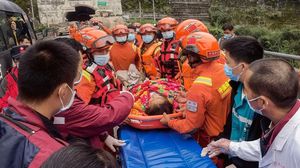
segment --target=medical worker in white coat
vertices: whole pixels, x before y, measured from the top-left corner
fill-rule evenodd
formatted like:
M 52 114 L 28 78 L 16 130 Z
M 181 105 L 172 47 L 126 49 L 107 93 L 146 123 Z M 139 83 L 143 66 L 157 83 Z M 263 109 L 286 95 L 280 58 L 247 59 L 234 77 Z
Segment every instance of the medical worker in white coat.
M 297 98 L 297 95 L 299 86 L 298 81 L 299 81 L 298 76 L 293 67 L 285 61 L 272 58 L 274 59 L 265 59 L 256 61 L 249 66 L 248 70 L 245 71 L 244 92 L 251 108 L 258 113 L 267 117 L 272 121 L 270 125 L 264 126 L 263 131 L 264 133 L 260 139 L 253 141 L 232 142 L 226 139 L 221 139 L 209 144 L 206 149 L 210 158 L 222 153 L 226 153 L 230 156 L 236 156 L 248 161 L 259 161 L 259 167 L 278 168 L 300 168 L 300 102 Z

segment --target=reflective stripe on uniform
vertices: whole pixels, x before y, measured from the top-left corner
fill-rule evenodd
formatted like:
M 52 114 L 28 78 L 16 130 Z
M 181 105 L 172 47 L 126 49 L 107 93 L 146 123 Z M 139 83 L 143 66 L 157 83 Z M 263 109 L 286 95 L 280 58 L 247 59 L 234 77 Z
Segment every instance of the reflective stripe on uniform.
M 90 83 L 92 79 L 92 78 L 91 74 L 85 70 L 84 69 L 82 74 Z
M 212 79 L 207 77 L 202 76 L 198 76 L 200 77 L 196 77 L 198 78 L 192 83 L 197 84 L 202 84 L 210 86 L 212 86 Z
M 232 110 L 232 113 L 239 121 L 248 125 L 252 125 L 252 123 L 253 121 L 242 116 L 237 114 L 236 110 L 235 109 L 234 107 Z
M 93 64 L 89 66 L 86 68 L 86 72 L 87 71 L 92 74 L 97 67 L 97 64 L 93 63 L 92 63 Z

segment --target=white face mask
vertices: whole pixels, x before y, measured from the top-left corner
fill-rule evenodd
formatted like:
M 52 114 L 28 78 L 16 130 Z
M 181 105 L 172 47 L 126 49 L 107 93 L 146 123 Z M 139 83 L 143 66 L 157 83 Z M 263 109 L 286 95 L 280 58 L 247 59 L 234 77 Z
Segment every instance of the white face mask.
M 127 40 L 130 41 L 134 41 L 136 38 L 134 33 L 129 33 L 128 36 Z
M 153 35 L 143 35 L 142 38 L 143 41 L 148 44 L 149 43 L 151 43 L 153 41 L 154 37 Z
M 94 55 L 94 62 L 99 65 L 102 66 L 106 65 L 109 61 L 110 59 L 109 53 L 102 55 Z
M 83 73 L 81 70 L 80 75 L 80 76 L 79 80 L 74 82 L 74 86 L 75 85 L 79 84 L 82 79 L 82 75 L 83 77 L 82 73 Z
M 117 42 L 122 43 L 126 42 L 127 40 L 127 36 L 122 36 L 120 37 L 116 36 L 115 38 Z
M 69 101 L 65 106 L 63 102 L 63 101 L 59 95 L 59 98 L 62 105 L 62 107 L 59 111 L 59 112 L 55 114 L 57 114 L 61 112 L 65 111 L 71 107 L 74 101 L 76 93 L 76 91 L 72 90 L 69 86 L 68 84 L 68 87 L 72 93 L 71 97 Z
M 171 31 L 162 32 L 162 35 L 164 39 L 170 39 L 174 37 L 174 31 L 171 30 Z
M 246 98 L 248 104 L 251 110 L 261 115 L 263 115 L 262 111 L 264 110 L 264 107 L 260 108 L 262 109 L 257 109 L 253 108 L 253 107 L 250 102 L 252 102 L 257 100 L 261 97 L 259 96 L 250 100 L 247 98 L 247 95 Z

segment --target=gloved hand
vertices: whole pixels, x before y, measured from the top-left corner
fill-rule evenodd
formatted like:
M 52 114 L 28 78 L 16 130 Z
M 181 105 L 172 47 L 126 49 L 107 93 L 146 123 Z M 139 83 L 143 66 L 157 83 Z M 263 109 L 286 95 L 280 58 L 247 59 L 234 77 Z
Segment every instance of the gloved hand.
M 105 142 L 106 146 L 110 148 L 113 152 L 116 152 L 116 150 L 114 146 L 122 146 L 126 145 L 126 144 L 124 140 L 120 140 L 116 139 L 113 137 L 109 135 L 108 135 L 104 142 Z
M 217 141 L 213 141 L 205 148 L 203 150 L 207 151 L 208 155 L 210 158 L 214 157 L 222 153 L 229 153 L 230 140 L 222 138 Z

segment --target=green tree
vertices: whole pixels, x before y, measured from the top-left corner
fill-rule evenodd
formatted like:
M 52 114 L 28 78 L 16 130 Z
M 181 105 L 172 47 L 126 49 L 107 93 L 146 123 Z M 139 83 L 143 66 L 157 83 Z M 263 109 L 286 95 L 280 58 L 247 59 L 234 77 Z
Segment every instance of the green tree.
M 10 0 L 15 3 L 23 9 L 26 14 L 30 17 L 32 17 L 31 6 L 30 0 Z M 33 5 L 35 18 L 38 20 L 39 20 L 38 10 L 37 1 L 38 0 L 33 0 Z

